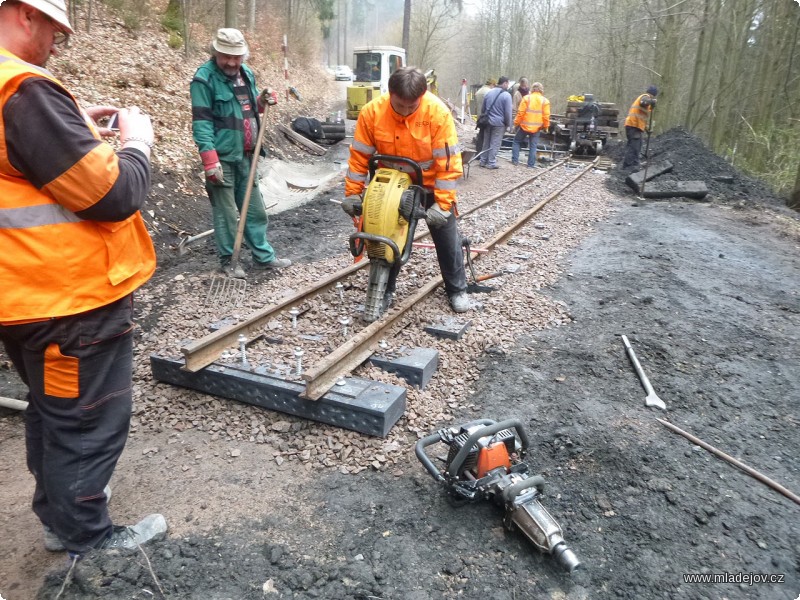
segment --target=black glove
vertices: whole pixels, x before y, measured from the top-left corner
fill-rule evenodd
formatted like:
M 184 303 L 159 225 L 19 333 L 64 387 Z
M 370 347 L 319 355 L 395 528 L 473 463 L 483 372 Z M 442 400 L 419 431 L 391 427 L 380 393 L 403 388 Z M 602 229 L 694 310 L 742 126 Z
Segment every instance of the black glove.
M 347 196 L 344 200 L 341 205 L 342 209 L 351 217 L 356 217 L 361 216 L 362 212 L 362 200 L 361 196 L 354 195 L 356 196 Z
M 445 225 L 451 213 L 440 208 L 438 204 L 434 202 L 434 204 L 426 211 L 426 220 L 427 224 L 430 229 L 437 229 Z
M 412 220 L 412 216 L 416 219 L 425 218 L 427 214 L 418 201 L 415 206 L 414 202 L 417 195 L 413 190 L 408 190 L 403 193 L 399 206 L 399 213 L 405 220 L 409 222 Z

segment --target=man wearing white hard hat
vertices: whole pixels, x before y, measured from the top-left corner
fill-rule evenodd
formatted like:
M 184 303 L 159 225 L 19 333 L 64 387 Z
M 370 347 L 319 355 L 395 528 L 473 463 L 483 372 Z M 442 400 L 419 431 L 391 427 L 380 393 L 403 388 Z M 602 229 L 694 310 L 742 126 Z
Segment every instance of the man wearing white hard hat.
M 83 110 L 55 75 L 43 68 L 50 56 L 59 54 L 73 32 L 62 0 L 3 0 L 0 4 L 0 245 L 0 342 L 28 389 L 25 415 L 27 464 L 35 480 L 32 508 L 44 527 L 44 548 L 77 556 L 97 548 L 131 548 L 167 533 L 165 517 L 153 513 L 131 528 L 112 525 L 107 506 L 108 484 L 126 442 L 132 409 L 133 294 L 155 271 L 155 252 L 140 211 L 149 190 L 152 121 L 137 108 L 95 107 Z M 102 141 L 95 120 L 119 112 L 120 151 Z
M 239 216 L 246 192 L 261 119 L 266 106 L 276 104 L 278 95 L 268 87 L 258 94 L 253 72 L 244 62 L 249 56 L 248 46 L 241 32 L 237 29 L 223 28 L 218 30 L 210 45 L 211 58 L 198 68 L 190 85 L 193 136 L 203 164 L 207 191 L 211 204 L 216 245 L 222 269 L 229 277 L 245 278 L 246 274 L 238 262 L 232 261 Z M 267 269 L 284 268 L 292 265 L 290 260 L 277 257 L 267 238 L 268 218 L 256 177 L 254 181 L 244 226 L 244 238 L 251 251 L 254 267 Z

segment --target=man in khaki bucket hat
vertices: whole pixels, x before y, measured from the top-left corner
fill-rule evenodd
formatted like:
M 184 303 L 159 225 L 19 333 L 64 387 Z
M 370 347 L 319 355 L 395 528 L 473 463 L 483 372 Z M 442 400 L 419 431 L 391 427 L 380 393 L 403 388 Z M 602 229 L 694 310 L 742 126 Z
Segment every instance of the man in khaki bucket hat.
M 245 61 L 248 56 L 248 46 L 243 35 L 239 30 L 231 28 L 223 28 L 218 30 L 216 35 L 211 44 L 212 48 L 217 52 L 234 56 L 245 56 Z
M 261 120 L 266 106 L 277 104 L 277 94 L 268 87 L 258 93 L 254 73 L 244 62 L 249 56 L 248 46 L 242 33 L 238 29 L 222 28 L 217 31 L 210 44 L 211 58 L 198 68 L 190 85 L 193 136 L 203 164 L 206 182 L 206 190 L 211 203 L 216 246 L 221 268 L 229 277 L 246 278 L 246 273 L 239 263 L 232 261 L 240 211 L 243 205 Z M 253 259 L 253 267 L 271 269 L 289 267 L 292 261 L 277 257 L 267 238 L 268 218 L 256 176 L 252 190 L 244 225 L 244 237 Z

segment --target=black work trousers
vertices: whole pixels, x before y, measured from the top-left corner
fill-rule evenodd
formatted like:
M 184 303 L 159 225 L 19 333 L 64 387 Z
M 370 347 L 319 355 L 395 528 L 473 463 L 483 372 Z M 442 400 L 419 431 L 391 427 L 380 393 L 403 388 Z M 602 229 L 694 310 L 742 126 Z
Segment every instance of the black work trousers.
M 430 228 L 431 237 L 436 251 L 438 261 L 442 275 L 446 294 L 450 297 L 466 290 L 466 277 L 461 240 L 453 207 L 445 225 L 438 228 Z M 400 269 L 399 265 L 391 271 L 387 285 L 387 291 L 394 292 L 396 285 L 396 279 Z M 432 206 L 434 201 L 434 192 L 427 191 L 423 200 L 423 205 L 426 210 Z
M 83 553 L 99 545 L 113 531 L 103 487 L 108 484 L 127 439 L 132 407 L 132 296 L 128 295 L 112 304 L 78 315 L 19 325 L 0 325 L 0 337 L 9 356 L 29 390 L 27 397 L 29 404 L 25 412 L 27 464 L 36 481 L 32 508 L 43 524 L 53 530 L 69 552 Z
M 627 143 L 622 167 L 625 168 L 639 166 L 643 132 L 638 128 L 630 126 L 625 126 Z

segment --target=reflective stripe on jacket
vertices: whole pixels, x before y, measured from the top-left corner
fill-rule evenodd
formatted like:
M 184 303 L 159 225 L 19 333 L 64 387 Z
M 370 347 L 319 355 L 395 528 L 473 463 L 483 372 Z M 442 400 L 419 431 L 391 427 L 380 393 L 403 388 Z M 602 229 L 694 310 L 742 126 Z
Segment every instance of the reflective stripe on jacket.
M 235 95 L 233 83 L 217 66 L 213 58 L 198 68 L 190 85 L 190 92 L 192 107 L 192 126 L 193 138 L 201 154 L 208 151 L 215 150 L 220 161 L 237 162 L 244 158 L 244 124 L 241 105 Z M 240 71 L 249 91 L 251 101 L 256 108 L 258 94 L 253 73 L 248 66 L 243 64 Z M 260 124 L 258 112 L 254 110 L 257 122 Z
M 631 106 L 627 117 L 625 121 L 625 126 L 634 127 L 643 131 L 647 128 L 648 117 L 652 107 L 648 105 L 642 105 L 643 100 L 651 100 L 651 95 L 644 93 L 635 99 Z
M 368 103 L 359 113 L 345 179 L 345 196 L 356 195 L 362 192 L 367 180 L 369 158 L 375 154 L 389 154 L 409 158 L 419 163 L 423 171 L 423 184 L 425 188 L 434 190 L 437 204 L 444 210 L 449 210 L 456 200 L 456 185 L 462 174 L 461 152 L 452 116 L 443 102 L 429 92 L 425 92 L 416 111 L 407 117 L 400 116 L 391 107 L 389 93 L 385 94 Z M 386 165 L 409 173 L 413 170 L 405 165 Z
M 75 214 L 99 204 L 120 176 L 119 159 L 110 145 L 99 141 L 55 178 L 36 187 L 10 162 L 4 110 L 11 100 L 25 102 L 22 96 L 15 97 L 21 86 L 32 78 L 47 79 L 71 97 L 48 71 L 25 62 L 4 50 L 0 49 L 0 129 L 0 246 L 3 250 L 0 262 L 0 323 L 31 321 L 76 314 L 104 306 L 129 294 L 146 282 L 155 270 L 155 252 L 144 222 L 139 212 L 117 222 L 84 221 Z M 48 147 L 40 145 L 43 160 L 47 160 Z M 95 138 L 100 139 L 92 125 L 87 122 L 87 127 Z
M 521 127 L 525 131 L 531 133 L 535 133 L 543 129 L 547 129 L 550 124 L 550 101 L 537 91 L 533 91 L 526 96 L 522 98 L 517 113 L 514 124 Z

